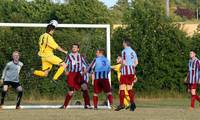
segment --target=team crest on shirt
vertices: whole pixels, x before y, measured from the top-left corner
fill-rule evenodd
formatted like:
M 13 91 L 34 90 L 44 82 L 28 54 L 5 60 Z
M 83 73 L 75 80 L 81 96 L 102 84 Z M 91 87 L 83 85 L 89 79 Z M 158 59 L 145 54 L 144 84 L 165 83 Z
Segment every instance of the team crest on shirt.
M 106 61 L 103 60 L 102 63 L 103 66 L 106 66 Z

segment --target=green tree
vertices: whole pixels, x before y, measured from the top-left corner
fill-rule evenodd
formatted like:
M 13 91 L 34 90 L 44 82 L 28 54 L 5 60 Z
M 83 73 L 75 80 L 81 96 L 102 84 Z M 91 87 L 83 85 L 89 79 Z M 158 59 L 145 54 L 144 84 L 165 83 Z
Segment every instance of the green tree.
M 164 8 L 160 7 L 159 3 L 157 4 L 154 2 L 147 0 L 137 0 L 133 2 L 125 16 L 125 20 L 124 24 L 128 27 L 124 29 L 119 29 L 115 31 L 113 37 L 114 41 L 119 41 L 113 45 L 117 45 L 112 47 L 114 50 L 121 43 L 123 38 L 127 37 L 131 38 L 132 46 L 138 54 L 139 60 L 139 65 L 137 69 L 144 69 L 145 73 L 143 77 L 143 80 L 138 82 L 136 86 L 137 89 L 142 91 L 145 90 L 171 90 L 184 91 L 182 81 L 185 76 L 187 58 L 186 60 L 185 44 L 182 42 L 186 40 L 185 34 L 173 25 L 170 21 L 165 15 Z

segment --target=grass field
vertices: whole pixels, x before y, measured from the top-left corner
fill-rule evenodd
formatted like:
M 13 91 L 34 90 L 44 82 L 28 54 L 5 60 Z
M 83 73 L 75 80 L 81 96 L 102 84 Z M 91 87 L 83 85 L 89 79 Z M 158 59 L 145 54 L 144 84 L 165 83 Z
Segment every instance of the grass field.
M 131 112 L 127 110 L 123 110 L 118 112 L 111 110 L 95 110 L 73 109 L 61 110 L 57 109 L 35 109 L 13 110 L 0 110 L 0 120 L 200 120 L 200 109 L 197 108 L 193 110 L 189 110 L 189 99 L 138 99 L 137 102 L 137 108 L 135 112 Z M 51 104 L 55 104 L 53 103 L 48 103 Z

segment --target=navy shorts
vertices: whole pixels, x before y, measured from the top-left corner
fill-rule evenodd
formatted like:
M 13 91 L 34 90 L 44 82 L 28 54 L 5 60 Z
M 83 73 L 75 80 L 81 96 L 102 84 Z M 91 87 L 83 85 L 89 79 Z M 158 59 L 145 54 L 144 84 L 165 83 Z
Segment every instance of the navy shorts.
M 12 87 L 16 89 L 20 86 L 21 86 L 19 82 L 13 82 L 9 81 L 5 81 L 4 80 L 3 85 L 13 86 Z

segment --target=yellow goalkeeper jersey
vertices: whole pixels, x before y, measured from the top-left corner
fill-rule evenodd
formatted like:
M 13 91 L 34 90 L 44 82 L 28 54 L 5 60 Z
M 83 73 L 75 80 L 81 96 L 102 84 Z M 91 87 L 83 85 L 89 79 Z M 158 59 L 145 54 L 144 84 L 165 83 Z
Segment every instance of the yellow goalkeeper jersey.
M 121 72 L 120 71 L 121 64 L 117 64 L 117 65 L 112 66 L 115 71 L 117 72 L 118 80 L 120 81 Z
M 39 50 L 38 55 L 42 57 L 48 57 L 54 55 L 53 50 L 58 48 L 59 46 L 58 45 L 50 34 L 46 33 L 45 33 L 41 35 L 39 39 Z

